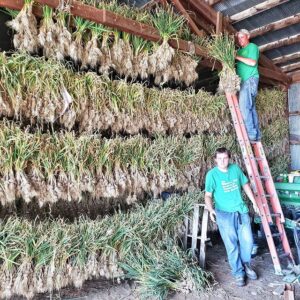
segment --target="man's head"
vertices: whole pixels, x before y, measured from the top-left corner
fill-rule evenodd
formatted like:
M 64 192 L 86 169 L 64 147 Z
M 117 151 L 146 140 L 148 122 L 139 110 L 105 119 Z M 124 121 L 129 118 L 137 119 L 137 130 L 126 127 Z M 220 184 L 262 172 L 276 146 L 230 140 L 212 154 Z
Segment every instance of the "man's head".
M 250 38 L 250 34 L 248 30 L 246 29 L 242 29 L 237 32 L 237 34 L 238 44 L 242 47 L 244 47 L 248 45 L 250 41 L 249 42 Z
M 221 148 L 216 149 L 215 156 L 215 161 L 217 165 L 218 168 L 222 170 L 227 170 L 229 164 L 229 160 L 231 156 L 230 151 L 226 148 L 225 147 L 221 147 Z

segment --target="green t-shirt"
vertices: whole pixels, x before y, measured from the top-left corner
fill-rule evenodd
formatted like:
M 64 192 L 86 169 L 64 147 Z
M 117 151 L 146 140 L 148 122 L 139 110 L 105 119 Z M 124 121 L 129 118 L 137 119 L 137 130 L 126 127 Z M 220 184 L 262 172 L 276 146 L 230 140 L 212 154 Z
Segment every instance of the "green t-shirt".
M 246 47 L 242 48 L 237 51 L 237 55 L 240 56 L 247 58 L 250 58 L 257 61 L 256 65 L 254 66 L 250 66 L 242 62 L 238 61 L 237 62 L 237 73 L 243 82 L 251 77 L 259 77 L 258 67 L 259 51 L 257 45 L 253 43 L 249 43 Z
M 234 212 L 247 213 L 248 209 L 242 197 L 241 190 L 242 186 L 249 182 L 248 180 L 238 165 L 234 164 L 229 164 L 227 172 L 222 172 L 217 166 L 209 171 L 206 176 L 205 187 L 205 191 L 211 193 L 213 197 L 215 204 L 215 208 L 227 212 Z

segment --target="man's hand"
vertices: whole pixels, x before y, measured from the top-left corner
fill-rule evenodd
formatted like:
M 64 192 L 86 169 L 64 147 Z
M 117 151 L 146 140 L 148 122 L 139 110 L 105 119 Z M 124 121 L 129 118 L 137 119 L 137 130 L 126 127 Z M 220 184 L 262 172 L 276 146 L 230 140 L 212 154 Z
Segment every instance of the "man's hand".
M 210 218 L 212 222 L 216 223 L 216 215 L 215 210 L 210 210 L 212 211 L 209 211 Z
M 258 207 L 256 203 L 253 203 L 253 207 L 254 211 L 256 214 L 260 215 L 260 212 Z

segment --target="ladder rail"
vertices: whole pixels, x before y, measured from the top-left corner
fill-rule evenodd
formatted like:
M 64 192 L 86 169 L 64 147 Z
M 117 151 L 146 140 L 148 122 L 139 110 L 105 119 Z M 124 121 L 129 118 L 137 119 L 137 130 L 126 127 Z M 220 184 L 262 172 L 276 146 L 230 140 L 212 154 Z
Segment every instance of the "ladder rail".
M 282 244 L 284 252 L 290 254 L 289 258 L 294 264 L 294 261 L 289 244 L 285 229 L 284 228 L 285 219 L 276 190 L 269 167 L 263 148 L 261 143 L 256 143 L 254 146 L 254 152 L 256 157 L 260 157 L 264 159 L 257 161 L 262 174 L 269 178 L 265 183 L 266 190 L 271 196 L 269 201 L 270 201 L 273 211 L 280 215 L 276 218 L 276 224 Z
M 254 191 L 254 196 L 258 206 L 261 213 L 261 217 L 266 217 L 269 223 L 273 223 L 273 221 L 266 198 L 260 195 L 264 195 L 263 188 L 261 181 L 258 175 L 258 171 L 254 157 L 249 139 L 246 130 L 244 125 L 243 127 L 243 119 L 239 108 L 238 101 L 236 95 L 226 94 L 226 95 L 230 109 L 234 123 L 234 125 L 238 138 L 246 168 L 248 175 Z

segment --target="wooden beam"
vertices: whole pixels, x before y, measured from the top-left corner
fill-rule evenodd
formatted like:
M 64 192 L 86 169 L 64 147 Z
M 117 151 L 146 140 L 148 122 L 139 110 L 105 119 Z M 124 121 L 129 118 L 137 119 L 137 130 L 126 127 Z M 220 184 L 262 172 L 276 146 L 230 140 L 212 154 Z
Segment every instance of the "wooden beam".
M 296 71 L 298 72 L 294 72 L 291 76 L 292 78 L 292 82 L 295 83 L 296 82 L 300 82 L 300 71 Z
M 216 30 L 216 34 L 218 35 L 223 32 L 223 17 L 221 12 L 218 12 L 217 15 Z
M 208 5 L 212 6 L 222 1 L 223 0 L 205 0 L 205 1 Z
M 284 38 L 267 44 L 259 46 L 260 51 L 263 52 L 272 49 L 293 44 L 300 42 L 300 36 L 299 34 L 295 34 L 297 35 L 286 37 Z
M 72 2 L 71 12 L 73 15 L 78 16 L 91 21 L 102 24 L 109 27 L 115 28 L 121 31 L 127 32 L 131 34 L 139 36 L 147 40 L 158 42 L 161 40 L 159 33 L 154 27 L 132 20 L 116 14 L 110 11 L 95 8 L 95 7 L 86 5 L 81 3 L 77 1 Z M 169 43 L 173 48 L 184 51 L 190 51 L 194 46 L 195 50 L 195 54 L 202 57 L 207 57 L 207 51 L 202 47 L 195 45 L 191 47 L 191 43 L 180 39 L 178 40 L 170 40 Z M 16 9 L 20 10 L 23 6 L 23 0 L 0 0 L 0 7 L 6 7 L 12 9 Z M 36 0 L 35 2 L 55 8 L 60 4 L 60 0 Z
M 204 35 L 203 31 L 199 30 L 198 26 L 197 26 L 188 13 L 185 9 L 181 2 L 178 0 L 171 0 L 174 5 L 178 10 L 186 19 L 189 25 L 189 26 L 194 33 L 199 36 L 203 37 Z
M 300 67 L 300 62 L 295 62 L 297 63 L 290 64 L 286 66 L 283 66 L 281 67 L 282 71 L 287 72 L 297 69 L 299 69 Z
M 300 82 L 300 72 L 299 72 L 296 74 L 292 75 L 292 81 L 293 83 Z
M 188 0 L 191 6 L 195 8 L 196 12 L 198 12 L 200 15 L 202 17 L 209 22 L 215 26 L 216 26 L 217 14 L 217 12 L 209 5 L 202 0 Z
M 277 86 L 280 84 L 276 81 L 271 79 L 269 79 L 265 77 L 260 77 L 259 84 L 261 88 L 262 84 L 264 87 L 265 85 L 269 87 L 270 86 Z
M 288 78 L 288 76 L 282 72 L 278 72 L 274 70 L 271 70 L 267 68 L 259 66 L 259 71 L 260 75 L 264 76 L 270 79 L 271 79 L 284 83 L 284 84 L 289 83 L 290 83 L 290 78 Z
M 233 24 L 233 22 L 238 22 L 247 18 L 251 17 L 264 11 L 270 9 L 288 1 L 290 0 L 265 0 L 267 1 L 262 1 L 262 2 L 247 9 L 235 14 L 230 16 L 230 20 Z
M 299 13 L 292 16 L 273 22 L 255 29 L 250 32 L 250 38 L 253 38 L 257 36 L 262 35 L 268 32 L 273 31 L 274 31 L 285 28 L 292 25 L 300 23 L 300 13 Z
M 294 70 L 290 72 L 285 73 L 292 78 L 295 74 L 296 76 L 300 70 Z
M 214 32 L 214 28 L 202 18 L 199 18 L 195 11 L 194 7 L 192 7 L 190 1 L 185 0 L 181 0 L 181 2 L 185 9 L 186 10 L 197 25 L 198 27 L 202 29 L 206 32 L 210 34 Z
M 131 34 L 139 36 L 147 40 L 157 42 L 162 41 L 158 31 L 153 27 L 124 17 L 116 14 L 110 11 L 107 11 L 83 4 L 77 1 L 73 1 L 71 9 L 72 14 L 94 22 L 102 24 L 109 27 L 115 28 L 121 31 L 127 32 Z M 170 40 L 169 43 L 173 48 L 187 52 L 194 49 L 197 56 L 208 58 L 206 49 L 197 45 L 194 45 L 189 42 L 180 39 L 178 40 Z M 20 10 L 23 6 L 23 0 L 0 0 L 0 6 Z M 209 9 L 206 15 L 210 19 L 216 16 L 217 12 L 213 10 L 210 6 L 200 0 L 190 0 L 201 4 L 198 6 L 202 9 Z M 60 3 L 60 0 L 36 0 L 36 3 L 47 5 L 55 9 Z M 199 64 L 212 68 L 217 68 L 219 63 L 211 61 L 209 58 L 204 60 L 200 60 Z M 276 80 L 282 81 L 288 82 L 289 77 L 282 73 L 282 77 L 279 80 L 278 71 L 275 69 Z M 271 72 L 264 72 L 263 76 L 274 79 L 274 75 L 269 75 Z M 232 26 L 226 23 L 224 18 L 223 21 L 229 30 L 234 30 Z M 216 25 L 216 19 L 214 19 L 212 23 Z M 275 67 L 271 62 L 270 64 Z
M 272 59 L 272 61 L 276 64 L 284 63 L 292 60 L 300 58 L 300 52 L 296 52 L 294 53 L 282 56 Z

